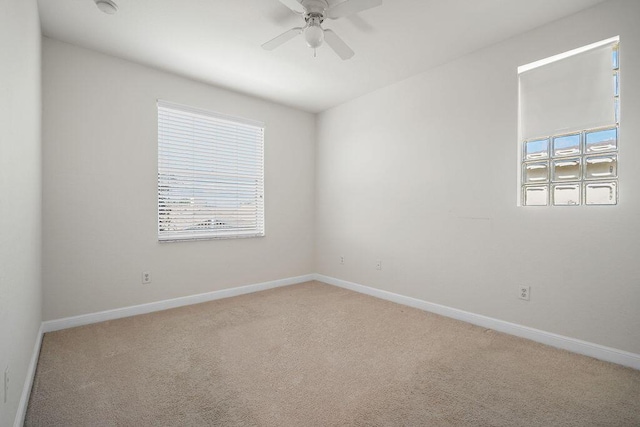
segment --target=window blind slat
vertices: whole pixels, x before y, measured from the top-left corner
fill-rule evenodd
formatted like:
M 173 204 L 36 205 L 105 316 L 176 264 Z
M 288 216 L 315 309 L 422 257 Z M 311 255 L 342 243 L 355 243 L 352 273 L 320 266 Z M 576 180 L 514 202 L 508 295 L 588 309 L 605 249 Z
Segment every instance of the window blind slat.
M 250 155 L 241 155 L 239 154 L 234 157 L 232 157 L 218 153 L 210 153 L 210 154 L 192 151 L 193 152 L 182 152 L 178 149 L 172 147 L 168 149 L 163 146 L 162 151 L 158 159 L 166 163 L 183 161 L 184 162 L 203 162 L 208 163 L 211 168 L 215 167 L 217 164 L 247 166 L 257 170 L 261 168 L 261 166 L 255 164 L 261 160 L 261 156 Z
M 185 151 L 185 145 L 184 140 L 176 140 L 178 143 L 168 142 L 161 142 L 159 145 L 165 152 L 174 152 L 178 151 L 183 153 L 183 156 L 189 155 L 193 156 L 196 154 L 221 157 L 222 158 L 228 158 L 245 157 L 250 158 L 261 157 L 261 153 L 253 149 L 244 149 L 236 145 L 227 145 L 214 141 L 210 141 L 201 144 L 195 141 L 191 141 L 189 144 L 189 151 Z
M 199 137 L 237 140 L 242 143 L 255 140 L 259 137 L 261 133 L 249 132 L 243 129 L 233 127 L 215 126 L 215 124 L 207 126 L 203 126 L 194 121 L 176 121 L 160 120 L 160 127 L 165 134 L 172 134 L 184 136 L 187 135 L 194 138 Z
M 211 182 L 235 182 L 244 183 L 255 180 L 259 180 L 262 174 L 260 173 L 250 173 L 242 174 L 237 171 L 230 173 L 224 170 L 208 172 L 209 171 L 203 171 L 190 173 L 186 168 L 166 168 L 172 172 L 167 173 L 165 172 L 159 176 L 159 179 L 169 184 L 174 181 L 181 180 Z

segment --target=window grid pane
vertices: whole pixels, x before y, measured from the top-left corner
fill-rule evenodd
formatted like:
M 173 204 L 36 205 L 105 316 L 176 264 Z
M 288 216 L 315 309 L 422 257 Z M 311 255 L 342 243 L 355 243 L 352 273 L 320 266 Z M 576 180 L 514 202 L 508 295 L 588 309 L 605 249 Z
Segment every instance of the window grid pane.
M 549 188 L 547 184 L 543 186 L 525 186 L 523 189 L 523 198 L 525 206 L 547 206 L 549 198 Z
M 601 129 L 593 131 L 587 131 L 585 134 L 585 153 L 590 154 L 617 150 L 617 128 L 608 128 L 606 129 Z
M 581 158 L 564 158 L 552 161 L 553 167 L 553 181 L 573 181 L 581 179 Z
M 617 204 L 617 188 L 618 184 L 617 181 L 611 181 L 607 182 L 592 182 L 584 183 L 585 203 L 588 205 L 613 205 Z
M 552 193 L 553 197 L 553 205 L 558 206 L 575 206 L 580 205 L 581 199 L 581 187 L 579 182 L 577 183 L 569 183 L 557 184 L 553 185 L 553 189 Z
M 607 155 L 605 156 L 589 156 L 585 158 L 585 174 L 584 178 L 587 180 L 600 179 L 598 180 L 606 179 L 617 178 L 617 155 Z
M 573 134 L 557 136 L 553 137 L 553 148 L 552 155 L 553 157 L 568 156 L 573 156 L 577 155 L 581 153 L 581 133 L 576 133 L 578 134 Z
M 548 161 L 544 162 L 532 162 L 523 164 L 523 169 L 524 173 L 523 182 L 527 184 L 543 183 L 548 182 L 549 178 L 549 168 Z
M 535 140 L 525 141 L 524 148 L 524 160 L 531 160 L 544 159 L 549 157 L 549 138 L 545 139 L 541 139 Z

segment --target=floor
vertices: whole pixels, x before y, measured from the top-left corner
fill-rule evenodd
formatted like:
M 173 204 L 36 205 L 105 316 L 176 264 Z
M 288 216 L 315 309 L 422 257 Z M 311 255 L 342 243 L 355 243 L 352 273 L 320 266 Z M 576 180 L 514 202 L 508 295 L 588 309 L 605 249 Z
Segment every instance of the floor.
M 640 426 L 640 371 L 608 363 L 317 282 L 307 283 L 160 312 L 48 333 L 44 337 L 25 426 L 310 426 L 490 425 L 495 426 Z

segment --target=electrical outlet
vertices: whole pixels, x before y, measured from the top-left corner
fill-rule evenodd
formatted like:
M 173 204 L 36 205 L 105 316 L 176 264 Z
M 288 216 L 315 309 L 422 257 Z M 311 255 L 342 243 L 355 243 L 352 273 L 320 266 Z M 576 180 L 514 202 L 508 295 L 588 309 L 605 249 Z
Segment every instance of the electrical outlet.
M 530 286 L 519 286 L 519 289 L 518 298 L 524 300 L 529 301 L 530 299 Z
M 379 259 L 376 263 L 376 270 L 382 270 L 382 261 L 380 260 Z
M 340 256 L 340 264 L 344 264 L 344 256 Z
M 10 375 L 9 367 L 8 365 L 5 369 L 4 374 L 4 378 L 3 385 L 4 383 L 3 390 L 3 402 L 6 403 L 8 398 L 9 389 Z
M 147 271 L 143 272 L 142 273 L 142 282 L 143 284 L 147 284 L 151 283 L 151 272 Z

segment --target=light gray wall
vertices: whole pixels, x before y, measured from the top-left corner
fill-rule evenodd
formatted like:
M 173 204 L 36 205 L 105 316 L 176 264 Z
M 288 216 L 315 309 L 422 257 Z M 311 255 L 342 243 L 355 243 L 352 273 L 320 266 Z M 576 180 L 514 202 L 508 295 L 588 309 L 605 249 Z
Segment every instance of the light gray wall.
M 224 90 L 50 39 L 43 38 L 43 130 L 44 222 L 43 263 L 44 319 L 49 320 L 301 275 L 313 272 L 315 117 L 310 114 Z M 157 242 L 157 98 L 266 122 L 265 172 L 266 238 L 169 243 Z M 152 271 L 152 285 L 141 285 L 142 270 Z
M 318 118 L 317 173 L 317 269 L 319 273 L 448 306 L 640 354 L 640 261 L 640 67 L 640 3 L 636 0 L 611 1 L 478 52 L 322 113 Z M 518 162 L 517 157 L 517 66 L 620 34 L 621 68 L 620 205 L 612 207 L 568 207 L 522 208 L 516 206 Z M 516 299 L 517 285 L 531 285 L 531 302 Z M 384 262 L 382 271 L 375 270 L 376 259 Z M 345 264 L 338 263 L 342 254 Z
M 3 404 L 0 388 L 0 425 L 8 426 L 13 424 L 41 320 L 41 92 L 40 88 L 41 76 L 40 57 L 41 41 L 39 19 L 35 0 L 9 0 L 0 7 L 0 259 L 0 387 L 5 369 L 9 365 L 10 376 L 8 402 Z

